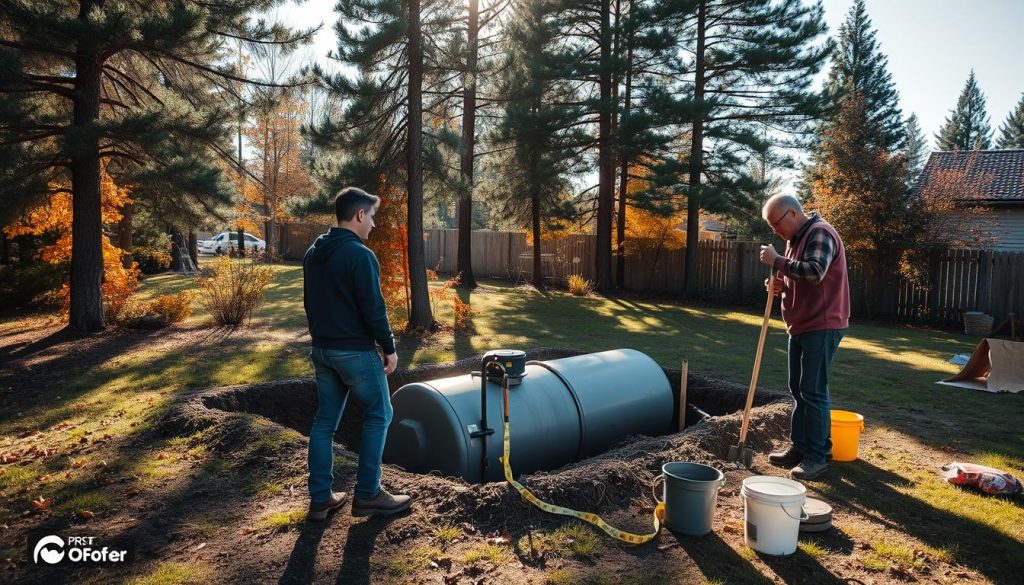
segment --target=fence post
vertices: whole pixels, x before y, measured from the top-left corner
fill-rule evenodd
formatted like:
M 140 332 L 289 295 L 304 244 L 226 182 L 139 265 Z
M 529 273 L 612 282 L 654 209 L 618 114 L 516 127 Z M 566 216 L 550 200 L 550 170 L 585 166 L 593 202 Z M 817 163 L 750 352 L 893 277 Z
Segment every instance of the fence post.
M 739 242 L 735 247 L 736 276 L 735 281 L 735 297 L 740 304 L 744 304 L 746 288 L 745 283 L 745 271 L 747 242 Z
M 986 314 L 990 314 L 991 306 L 992 263 L 992 255 L 990 250 L 983 250 L 979 252 L 978 261 L 978 281 L 976 309 Z
M 939 320 L 939 298 L 940 276 L 939 271 L 941 266 L 940 257 L 941 252 L 938 250 L 932 250 L 929 254 L 929 258 L 928 262 L 929 268 L 929 285 L 927 303 L 931 320 Z

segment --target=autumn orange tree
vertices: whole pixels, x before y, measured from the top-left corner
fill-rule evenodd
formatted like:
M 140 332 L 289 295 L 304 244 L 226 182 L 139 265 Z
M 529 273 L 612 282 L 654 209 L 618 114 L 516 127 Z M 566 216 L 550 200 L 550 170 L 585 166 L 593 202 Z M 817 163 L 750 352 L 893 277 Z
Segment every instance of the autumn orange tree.
M 963 168 L 937 172 L 926 187 L 915 192 L 906 187 L 907 164 L 904 155 L 891 153 L 882 146 L 878 125 L 869 122 L 863 96 L 854 91 L 843 105 L 833 124 L 825 133 L 821 156 L 815 170 L 816 178 L 812 183 L 813 205 L 842 234 L 848 256 L 865 274 L 864 286 L 871 282 L 891 282 L 900 276 L 921 277 L 925 273 L 919 259 L 931 248 L 963 242 L 970 238 L 969 231 L 953 229 L 951 212 L 957 207 L 956 198 L 979 189 L 984 178 Z M 892 287 L 878 287 L 878 290 L 865 290 L 865 297 L 883 303 L 891 301 L 876 295 Z
M 640 257 L 651 258 L 652 267 L 649 280 L 654 278 L 655 270 L 663 251 L 683 249 L 686 245 L 686 234 L 679 230 L 678 226 L 685 223 L 685 212 L 662 210 L 655 211 L 634 205 L 625 205 L 623 252 L 624 256 L 630 258 Z M 649 191 L 651 187 L 650 183 L 646 178 L 650 172 L 647 167 L 635 165 L 630 168 L 630 176 L 636 177 L 628 183 L 626 199 L 636 200 L 640 195 Z
M 54 243 L 39 248 L 40 260 L 66 268 L 70 266 L 73 245 L 72 234 L 73 206 L 72 195 L 67 186 L 50 185 L 51 194 L 45 202 L 28 210 L 22 217 L 3 228 L 6 237 L 50 235 L 55 238 Z M 101 289 L 105 318 L 112 323 L 118 321 L 129 297 L 139 286 L 138 279 L 140 272 L 135 261 L 126 266 L 122 264 L 123 251 L 112 243 L 105 234 L 102 239 L 103 275 Z M 132 203 L 130 188 L 118 185 L 107 171 L 107 163 L 101 166 L 100 188 L 101 192 L 101 216 L 103 225 L 109 228 L 117 224 L 122 218 L 122 209 Z M 58 293 L 63 309 L 62 314 L 67 317 L 70 304 L 70 287 L 67 280 Z
M 290 198 L 312 196 L 313 187 L 309 174 L 301 159 L 302 138 L 300 132 L 307 105 L 297 92 L 292 90 L 280 90 L 276 89 L 261 92 L 251 122 L 244 131 L 254 154 L 249 165 L 249 172 L 257 179 L 244 181 L 242 215 L 263 224 L 268 256 L 275 256 L 274 241 L 279 225 L 288 215 L 284 204 Z M 242 226 L 247 231 L 252 231 L 252 226 Z
M 879 127 L 870 123 L 863 96 L 853 89 L 830 127 L 825 132 L 820 159 L 815 170 L 815 179 L 812 184 L 813 205 L 842 235 L 848 256 L 871 278 L 893 278 L 897 275 L 905 251 L 916 245 L 923 227 L 917 216 L 919 206 L 906 187 L 906 161 L 903 155 L 891 153 L 883 147 Z

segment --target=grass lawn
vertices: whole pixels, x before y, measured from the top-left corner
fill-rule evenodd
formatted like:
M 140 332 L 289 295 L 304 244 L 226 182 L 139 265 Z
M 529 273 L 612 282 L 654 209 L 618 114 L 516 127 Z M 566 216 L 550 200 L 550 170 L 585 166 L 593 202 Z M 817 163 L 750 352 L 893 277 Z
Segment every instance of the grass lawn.
M 813 484 L 829 498 L 882 523 L 893 523 L 931 550 L 999 581 L 1024 572 L 1024 507 L 1018 502 L 989 498 L 948 486 L 939 475 L 938 465 L 946 461 L 966 460 L 1004 468 L 1024 479 L 1024 395 L 994 395 L 939 386 L 933 383 L 958 369 L 945 361 L 954 354 L 971 352 L 977 339 L 935 330 L 856 323 L 850 327 L 833 364 L 830 383 L 834 406 L 864 414 L 872 447 L 862 448 L 860 462 L 843 466 L 835 481 Z M 109 342 L 110 347 L 81 358 L 81 366 L 56 396 L 25 397 L 13 405 L 0 405 L 0 451 L 26 429 L 46 429 L 73 417 L 86 418 L 75 432 L 100 431 L 99 421 L 110 420 L 101 430 L 116 438 L 140 431 L 127 422 L 172 399 L 180 389 L 260 381 L 311 374 L 299 264 L 275 264 L 275 278 L 249 327 L 234 331 L 215 328 L 197 301 L 193 316 L 179 327 L 191 332 L 191 343 L 162 346 L 163 332 L 142 336 L 129 348 Z M 485 280 L 481 289 L 460 294 L 476 310 L 474 335 L 438 334 L 426 340 L 402 339 L 399 345 L 401 367 L 473 356 L 493 348 L 570 347 L 597 351 L 627 346 L 647 353 L 664 366 L 678 367 L 683 359 L 695 371 L 743 383 L 749 380 L 761 316 L 752 311 L 682 305 L 628 298 L 574 297 L 562 292 L 540 292 Z M 786 335 L 780 319 L 773 319 L 759 384 L 780 389 L 786 386 Z M 148 278 L 139 294 L 150 298 L 193 286 L 190 278 L 166 274 Z M 48 470 L 34 465 L 0 475 L 0 491 L 12 493 L 35 481 Z M 906 553 L 907 545 L 887 541 L 884 534 L 864 534 L 882 560 L 888 563 Z M 22 319 L 0 323 L 0 335 L 12 334 L 28 326 Z M 449 323 L 452 315 L 441 306 L 438 317 Z M 59 479 L 46 492 L 59 494 Z M 9 372 L 0 364 L 0 381 Z

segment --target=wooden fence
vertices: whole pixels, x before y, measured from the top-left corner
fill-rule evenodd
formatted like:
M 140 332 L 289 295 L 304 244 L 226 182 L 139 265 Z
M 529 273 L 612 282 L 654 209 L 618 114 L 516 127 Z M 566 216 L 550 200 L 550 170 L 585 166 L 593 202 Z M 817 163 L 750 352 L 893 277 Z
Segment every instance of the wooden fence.
M 871 282 L 855 265 L 850 268 L 851 300 L 855 314 L 909 321 L 926 321 L 947 324 L 961 323 L 964 311 L 981 311 L 994 317 L 998 326 L 1010 313 L 1024 315 L 1024 253 L 950 249 L 933 253 L 930 258 L 927 283 L 917 284 L 901 278 L 893 282 Z M 763 283 L 770 270 L 758 261 L 759 244 L 755 242 L 709 241 L 698 244 L 696 295 L 704 298 L 742 304 L 754 304 L 763 301 Z M 525 233 L 478 230 L 471 234 L 474 274 L 478 277 L 524 282 L 532 281 L 533 257 Z M 684 290 L 685 249 L 668 250 L 653 246 L 640 253 L 626 256 L 624 282 L 628 291 L 678 297 Z M 542 242 L 541 249 L 545 279 L 562 283 L 569 275 L 578 274 L 591 281 L 595 279 L 595 237 L 591 235 L 572 235 Z M 456 271 L 458 234 L 456 229 L 430 229 L 425 232 L 426 267 L 451 275 Z M 326 231 L 329 226 L 318 224 L 284 224 L 279 231 L 278 249 L 285 258 L 299 259 L 316 236 Z
M 855 265 L 850 268 L 851 300 L 855 314 L 909 321 L 927 321 L 948 324 L 962 323 L 963 311 L 981 311 L 994 317 L 998 326 L 1010 313 L 1024 315 L 1024 253 L 952 249 L 932 253 L 929 265 L 929 281 L 920 285 L 901 277 L 894 282 L 870 282 Z M 698 246 L 696 290 L 699 297 L 743 304 L 759 302 L 763 299 L 763 283 L 770 270 L 758 260 L 760 243 L 728 241 L 703 241 Z M 476 231 L 472 233 L 473 267 L 475 276 L 527 282 L 532 280 L 532 248 L 527 245 L 526 234 L 516 232 Z M 626 258 L 624 281 L 627 291 L 678 297 L 684 290 L 685 249 L 669 250 L 652 248 Z M 553 241 L 543 241 L 541 249 L 546 279 L 562 282 L 569 274 L 579 274 L 592 281 L 595 276 L 595 237 L 591 235 L 572 235 Z M 430 229 L 426 237 L 426 260 L 427 266 L 448 274 L 455 273 L 457 254 L 457 229 Z

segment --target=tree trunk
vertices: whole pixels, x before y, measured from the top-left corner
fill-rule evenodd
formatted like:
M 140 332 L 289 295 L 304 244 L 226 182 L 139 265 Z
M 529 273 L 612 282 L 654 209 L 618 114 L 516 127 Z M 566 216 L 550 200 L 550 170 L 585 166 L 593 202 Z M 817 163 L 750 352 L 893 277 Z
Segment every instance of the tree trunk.
M 172 244 L 170 253 L 171 257 L 170 270 L 174 272 L 183 272 L 182 251 L 182 239 L 180 233 L 172 230 L 169 234 Z
M 244 236 L 245 232 L 243 228 L 239 227 L 237 230 L 237 255 L 240 259 L 245 257 Z
M 10 240 L 6 237 L 7 236 L 0 231 L 0 263 L 7 265 L 11 264 L 10 247 Z
M 413 329 L 432 329 L 434 324 L 430 305 L 428 284 L 426 276 L 425 249 L 423 234 L 422 112 L 423 51 L 419 0 L 409 0 L 408 49 L 409 58 L 407 144 L 407 180 L 408 202 L 407 232 L 409 255 L 410 285 L 410 304 L 409 327 Z
M 696 114 L 693 121 L 689 176 L 689 185 L 687 201 L 687 228 L 684 279 L 684 294 L 691 297 L 696 291 L 697 281 L 697 259 L 699 234 L 700 193 L 701 185 L 703 136 L 705 113 L 702 111 L 705 85 L 705 44 L 706 6 L 703 0 L 698 4 L 697 40 L 695 58 L 696 62 L 694 99 Z
M 198 242 L 196 233 L 194 229 L 190 229 L 188 233 L 188 252 L 194 266 L 198 267 Z
M 540 189 L 535 187 L 532 191 L 531 202 L 531 218 L 533 241 L 533 281 L 534 287 L 538 290 L 544 290 L 545 284 L 543 270 L 541 239 L 541 218 Z
M 614 203 L 614 161 L 612 156 L 611 93 L 612 78 L 611 63 L 611 47 L 610 0 L 602 0 L 600 12 L 601 28 L 599 79 L 600 96 L 598 149 L 599 167 L 599 178 L 596 235 L 596 284 L 598 292 L 609 293 L 614 289 L 611 256 L 612 210 Z
M 122 217 L 118 225 L 117 233 L 118 241 L 118 246 L 122 251 L 121 257 L 124 268 L 129 268 L 134 260 L 133 255 L 133 213 L 134 203 L 129 203 L 121 209 Z
M 625 289 L 625 250 L 624 245 L 625 239 L 626 213 L 628 202 L 627 192 L 628 186 L 628 179 L 629 161 L 624 155 L 621 161 L 616 234 L 617 238 L 617 283 L 620 288 Z M 624 109 L 623 122 L 628 118 L 631 110 L 632 66 L 633 44 L 632 29 L 626 38 L 627 49 L 624 96 Z M 630 14 L 632 14 L 631 3 L 630 4 Z
M 73 132 L 78 134 L 77 144 L 71 155 L 70 167 L 73 196 L 72 209 L 72 248 L 70 272 L 70 310 L 68 329 L 77 334 L 84 335 L 103 330 L 105 325 L 101 287 L 103 276 L 101 199 L 100 184 L 100 160 L 97 136 L 90 128 L 99 118 L 102 61 L 96 49 L 80 41 L 75 61 L 76 78 L 73 102 Z M 79 18 L 83 20 L 92 5 L 83 2 Z
M 457 272 L 461 274 L 460 286 L 470 289 L 476 288 L 477 284 L 472 267 L 471 235 L 472 231 L 472 198 L 474 191 L 474 164 L 477 62 L 479 21 L 478 12 L 478 0 L 469 0 L 467 67 L 467 72 L 463 95 L 463 148 L 460 171 L 462 176 L 463 190 L 460 197 L 458 213 L 458 237 Z

